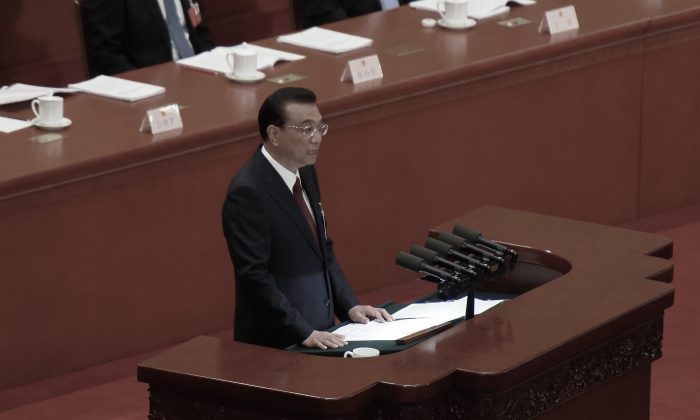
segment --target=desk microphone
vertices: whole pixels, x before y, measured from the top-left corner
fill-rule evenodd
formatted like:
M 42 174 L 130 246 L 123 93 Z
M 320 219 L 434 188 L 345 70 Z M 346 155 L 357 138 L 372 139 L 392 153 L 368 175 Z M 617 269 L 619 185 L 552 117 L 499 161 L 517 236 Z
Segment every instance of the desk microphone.
M 413 245 L 411 248 L 410 253 L 432 264 L 439 264 L 449 268 L 457 273 L 464 274 L 474 277 L 478 276 L 476 272 L 469 268 L 444 258 L 437 252 L 418 245 Z
M 459 278 L 445 271 L 441 270 L 426 263 L 423 259 L 400 250 L 396 258 L 396 264 L 411 271 L 420 272 L 433 276 L 442 281 L 459 281 Z
M 456 225 L 453 229 L 453 233 L 464 238 L 468 241 L 474 243 L 478 243 L 497 250 L 503 253 L 508 253 L 512 254 L 516 252 L 496 242 L 485 239 L 481 233 L 476 231 L 472 230 L 460 225 Z
M 464 238 L 460 236 L 447 232 L 441 232 L 438 236 L 439 240 L 447 243 L 458 248 L 464 249 L 480 255 L 488 259 L 492 259 L 496 261 L 500 264 L 502 264 L 506 261 L 502 257 L 471 244 Z
M 488 272 L 494 271 L 490 265 L 466 255 L 454 249 L 454 247 L 449 244 L 433 238 L 428 238 L 425 243 L 425 246 L 430 249 L 437 252 L 442 255 L 452 257 L 467 263 L 474 268 Z

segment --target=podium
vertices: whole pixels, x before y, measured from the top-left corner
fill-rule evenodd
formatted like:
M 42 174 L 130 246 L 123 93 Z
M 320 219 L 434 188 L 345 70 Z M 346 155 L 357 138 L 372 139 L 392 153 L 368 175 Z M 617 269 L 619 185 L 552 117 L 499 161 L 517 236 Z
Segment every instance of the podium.
M 512 277 L 492 287 L 518 290 L 518 296 L 401 352 L 363 359 L 346 359 L 303 354 L 203 336 L 195 338 L 138 365 L 138 380 L 150 384 L 150 418 L 335 419 L 523 419 L 535 417 L 546 419 L 648 419 L 651 362 L 661 357 L 664 310 L 673 304 L 671 240 L 662 236 L 494 207 L 482 207 L 436 228 L 449 231 L 456 223 L 478 229 L 487 237 L 520 249 L 520 259 Z

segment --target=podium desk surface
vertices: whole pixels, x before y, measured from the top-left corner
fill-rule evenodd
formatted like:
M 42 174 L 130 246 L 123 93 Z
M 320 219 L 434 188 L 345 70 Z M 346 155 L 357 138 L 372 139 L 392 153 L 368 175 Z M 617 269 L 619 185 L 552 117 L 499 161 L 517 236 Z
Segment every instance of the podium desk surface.
M 540 380 L 561 366 L 586 360 L 592 372 L 579 372 L 581 382 L 568 398 L 660 357 L 662 312 L 673 303 L 673 288 L 661 279 L 670 280 L 672 262 L 651 254 L 670 256 L 672 244 L 666 237 L 494 207 L 483 207 L 438 227 L 449 230 L 456 223 L 478 229 L 490 239 L 546 250 L 567 259 L 572 267 L 569 272 L 402 352 L 365 359 L 343 359 L 313 356 L 203 336 L 198 337 L 139 365 L 138 379 L 151 384 L 151 395 L 169 387 L 187 389 L 232 399 L 244 405 L 264 407 L 274 401 L 292 412 L 340 415 L 355 412 L 376 400 L 400 401 L 408 404 L 432 399 L 456 389 L 466 390 L 473 394 L 503 393 L 534 380 Z

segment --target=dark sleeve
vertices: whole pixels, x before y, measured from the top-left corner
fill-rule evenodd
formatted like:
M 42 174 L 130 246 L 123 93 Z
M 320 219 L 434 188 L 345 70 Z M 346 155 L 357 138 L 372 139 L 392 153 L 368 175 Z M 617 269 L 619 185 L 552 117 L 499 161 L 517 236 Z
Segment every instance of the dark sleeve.
M 282 334 L 292 342 L 300 343 L 312 333 L 313 329 L 295 308 L 289 302 L 286 296 L 279 290 L 269 268 L 271 253 L 271 227 L 264 207 L 256 190 L 248 186 L 237 186 L 228 194 L 223 211 L 223 226 L 229 249 L 234 265 L 236 277 L 237 304 L 252 309 L 253 313 L 261 314 L 265 321 L 251 319 L 245 321 L 255 324 L 255 328 L 269 328 Z
M 124 51 L 124 41 L 126 36 L 125 7 L 123 0 L 86 0 L 84 4 L 85 41 L 87 53 L 93 71 L 102 74 L 114 74 L 137 68 L 128 58 Z
M 336 0 L 296 0 L 301 3 L 301 12 L 303 19 L 302 27 L 306 28 L 332 22 L 338 21 L 349 17 L 341 5 L 340 1 Z

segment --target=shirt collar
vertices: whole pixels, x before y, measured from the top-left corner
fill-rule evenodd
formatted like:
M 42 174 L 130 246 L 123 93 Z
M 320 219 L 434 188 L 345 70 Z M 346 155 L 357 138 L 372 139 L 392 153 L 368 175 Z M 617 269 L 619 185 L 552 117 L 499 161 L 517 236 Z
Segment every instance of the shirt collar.
M 274 159 L 269 153 L 266 149 L 265 145 L 263 144 L 262 149 L 261 147 L 263 156 L 267 159 L 285 183 L 290 191 L 291 192 L 293 191 L 293 187 L 299 174 L 298 175 L 298 170 L 295 172 L 290 171 Z

